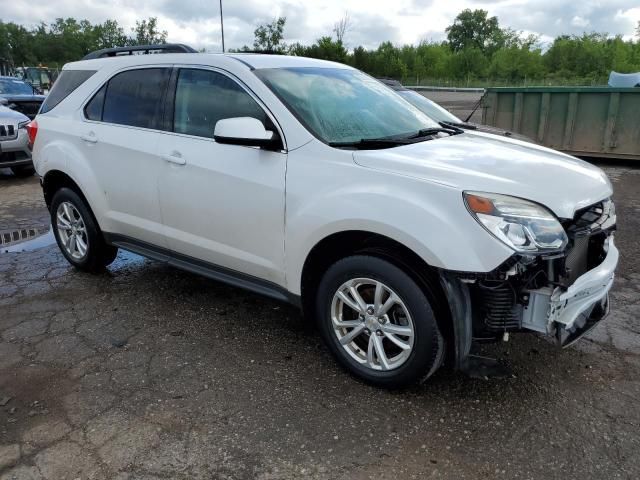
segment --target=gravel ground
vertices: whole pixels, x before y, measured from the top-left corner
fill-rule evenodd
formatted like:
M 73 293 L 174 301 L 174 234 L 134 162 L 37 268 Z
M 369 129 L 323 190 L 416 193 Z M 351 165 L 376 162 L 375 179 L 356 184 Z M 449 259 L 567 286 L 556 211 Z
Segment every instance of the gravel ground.
M 423 386 L 395 392 L 376 390 L 353 379 L 340 370 L 295 309 L 125 252 L 103 275 L 93 276 L 72 270 L 54 245 L 24 252 L 0 254 L 0 479 L 299 479 L 430 479 L 638 479 L 640 468 L 640 167 L 606 166 L 615 187 L 620 229 L 616 239 L 623 255 L 612 297 L 612 315 L 575 347 L 562 351 L 535 335 L 514 335 L 510 342 L 488 347 L 486 351 L 511 366 L 513 378 L 481 381 L 443 370 Z M 47 215 L 36 179 L 19 180 L 0 170 L 0 231 L 46 224 Z

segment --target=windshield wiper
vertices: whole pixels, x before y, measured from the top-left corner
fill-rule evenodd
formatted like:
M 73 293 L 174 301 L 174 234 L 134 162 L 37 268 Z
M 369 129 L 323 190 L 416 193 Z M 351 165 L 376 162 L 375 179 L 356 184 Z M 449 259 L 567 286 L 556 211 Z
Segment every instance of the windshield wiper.
M 399 139 L 395 138 L 365 138 L 351 142 L 330 142 L 329 145 L 333 147 L 340 148 L 370 149 L 376 149 L 389 148 L 395 146 L 413 143 L 404 138 Z
M 464 129 L 477 130 L 477 126 L 476 125 L 464 122 L 457 122 L 443 121 L 439 123 L 446 125 L 447 126 L 459 128 Z
M 450 135 L 454 135 L 458 134 L 463 133 L 463 130 L 456 126 L 449 124 L 445 122 L 438 122 L 442 127 L 434 127 L 422 129 L 407 138 L 409 139 L 413 139 L 425 137 L 432 136 L 438 133 L 447 133 Z

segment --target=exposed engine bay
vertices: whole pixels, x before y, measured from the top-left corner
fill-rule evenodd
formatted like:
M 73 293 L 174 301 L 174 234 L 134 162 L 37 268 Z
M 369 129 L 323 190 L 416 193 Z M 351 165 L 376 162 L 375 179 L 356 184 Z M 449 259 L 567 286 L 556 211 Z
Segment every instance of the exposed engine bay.
M 618 253 L 613 243 L 616 218 L 614 202 L 608 199 L 578 211 L 573 219 L 561 221 L 569 240 L 563 252 L 550 255 L 536 255 L 516 254 L 492 273 L 481 275 L 459 275 L 460 280 L 468 285 L 470 294 L 473 335 L 475 341 L 500 339 L 510 332 L 528 330 L 555 336 L 560 345 L 565 346 L 577 340 L 608 313 L 608 292 L 613 281 L 613 272 L 618 260 Z

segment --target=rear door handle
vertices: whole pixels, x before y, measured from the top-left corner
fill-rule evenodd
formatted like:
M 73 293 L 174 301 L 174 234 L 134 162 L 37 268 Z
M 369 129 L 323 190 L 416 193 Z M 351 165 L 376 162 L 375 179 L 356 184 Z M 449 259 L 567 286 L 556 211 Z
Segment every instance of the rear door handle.
M 91 143 L 96 143 L 98 142 L 98 138 L 97 137 L 93 131 L 92 131 L 85 135 L 81 135 L 81 139 L 86 142 Z
M 173 151 L 169 154 L 162 155 L 162 159 L 168 162 L 173 163 L 179 165 L 184 165 L 186 164 L 186 160 L 182 157 L 181 153 L 177 151 Z

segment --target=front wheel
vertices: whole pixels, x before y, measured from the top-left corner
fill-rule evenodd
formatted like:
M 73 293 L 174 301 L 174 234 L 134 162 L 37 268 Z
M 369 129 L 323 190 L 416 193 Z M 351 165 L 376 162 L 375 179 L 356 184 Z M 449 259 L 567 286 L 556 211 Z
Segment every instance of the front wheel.
M 105 243 L 103 236 L 91 212 L 83 199 L 74 191 L 68 188 L 62 188 L 54 194 L 50 207 L 52 228 L 59 247 L 65 257 L 72 265 L 81 270 L 91 272 L 99 272 L 115 260 L 118 249 Z
M 320 332 L 332 353 L 344 367 L 359 378 L 377 386 L 391 388 L 401 387 L 424 380 L 434 373 L 442 362 L 444 351 L 444 342 L 437 325 L 431 304 L 423 289 L 405 272 L 391 263 L 376 257 L 357 255 L 340 260 L 328 269 L 320 283 L 317 296 L 316 314 Z

